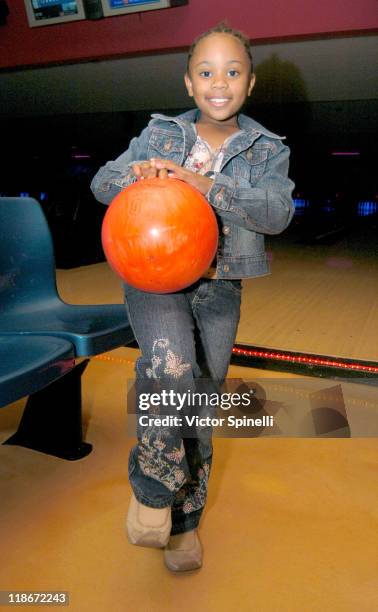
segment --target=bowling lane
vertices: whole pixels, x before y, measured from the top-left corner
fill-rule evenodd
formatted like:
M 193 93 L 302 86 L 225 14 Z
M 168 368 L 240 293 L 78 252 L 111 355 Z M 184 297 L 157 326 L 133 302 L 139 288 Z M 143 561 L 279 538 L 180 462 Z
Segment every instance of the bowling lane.
M 296 214 L 290 227 L 283 235 L 268 237 L 267 242 L 272 271 L 270 276 L 244 281 L 244 288 L 241 320 L 237 337 L 238 342 L 274 348 L 350 358 L 378 361 L 378 268 L 377 245 L 377 202 L 357 202 L 352 213 L 339 212 L 336 216 L 335 208 L 328 203 L 320 213 L 313 214 L 309 201 L 297 204 Z

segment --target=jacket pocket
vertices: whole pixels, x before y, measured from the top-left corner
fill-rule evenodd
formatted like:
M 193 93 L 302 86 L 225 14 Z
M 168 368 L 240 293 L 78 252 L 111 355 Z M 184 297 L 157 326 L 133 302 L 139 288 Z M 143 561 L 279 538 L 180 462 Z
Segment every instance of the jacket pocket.
M 178 134 L 174 134 L 170 131 L 166 130 L 152 130 L 148 145 L 148 158 L 155 157 L 166 159 L 170 159 L 174 161 L 181 158 L 183 147 L 183 138 Z
M 239 178 L 247 180 L 252 185 L 256 183 L 261 178 L 265 171 L 266 166 L 271 148 L 269 144 L 256 144 L 235 157 L 232 161 L 234 174 L 236 179 Z

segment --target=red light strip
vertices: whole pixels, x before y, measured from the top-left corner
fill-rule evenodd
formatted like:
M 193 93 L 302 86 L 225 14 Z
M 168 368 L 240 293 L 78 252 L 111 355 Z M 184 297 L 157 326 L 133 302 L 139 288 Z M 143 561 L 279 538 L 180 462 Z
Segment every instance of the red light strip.
M 262 350 L 240 349 L 235 346 L 232 350 L 233 354 L 251 357 L 259 357 L 273 359 L 280 361 L 286 361 L 311 365 L 327 366 L 349 370 L 361 371 L 373 373 L 378 373 L 378 367 L 364 365 L 357 363 L 347 363 L 340 361 L 336 361 L 331 359 L 306 356 L 299 356 L 288 353 L 280 353 L 273 351 Z

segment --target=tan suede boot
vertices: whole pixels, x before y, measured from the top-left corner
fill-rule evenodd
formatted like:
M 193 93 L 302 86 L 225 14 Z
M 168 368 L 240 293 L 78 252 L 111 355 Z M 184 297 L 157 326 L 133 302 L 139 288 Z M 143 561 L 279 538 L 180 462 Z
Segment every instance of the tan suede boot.
M 175 572 L 187 571 L 191 570 L 198 569 L 202 566 L 202 547 L 196 530 L 191 531 L 175 535 L 170 537 L 169 541 L 164 551 L 164 558 L 167 568 Z
M 137 501 L 134 494 L 132 494 L 129 507 L 126 526 L 129 542 L 135 545 L 160 548 L 165 546 L 169 539 L 172 524 L 171 521 L 171 507 L 157 508 L 151 508 L 144 505 Z

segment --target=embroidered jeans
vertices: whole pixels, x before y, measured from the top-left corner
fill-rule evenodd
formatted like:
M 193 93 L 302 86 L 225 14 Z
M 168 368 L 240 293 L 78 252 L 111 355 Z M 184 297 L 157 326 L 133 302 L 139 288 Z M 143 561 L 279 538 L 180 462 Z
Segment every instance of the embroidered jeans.
M 240 280 L 220 280 L 200 279 L 194 285 L 178 293 L 166 294 L 145 293 L 125 284 L 125 301 L 130 323 L 141 350 L 141 355 L 136 364 L 136 383 L 137 405 L 140 394 L 157 387 L 166 391 L 183 389 L 195 391 L 198 380 L 205 377 L 214 392 L 225 379 L 240 316 L 241 284 Z M 172 535 L 192 530 L 197 527 L 205 504 L 212 458 L 211 427 L 206 427 L 198 430 L 196 437 L 186 437 L 180 426 L 157 427 L 153 425 L 142 426 L 137 424 L 137 445 L 132 449 L 129 459 L 129 479 L 136 498 L 145 505 L 157 508 L 172 506 Z M 171 406 L 170 414 L 179 414 L 176 407 Z M 137 407 L 137 423 L 141 413 Z

